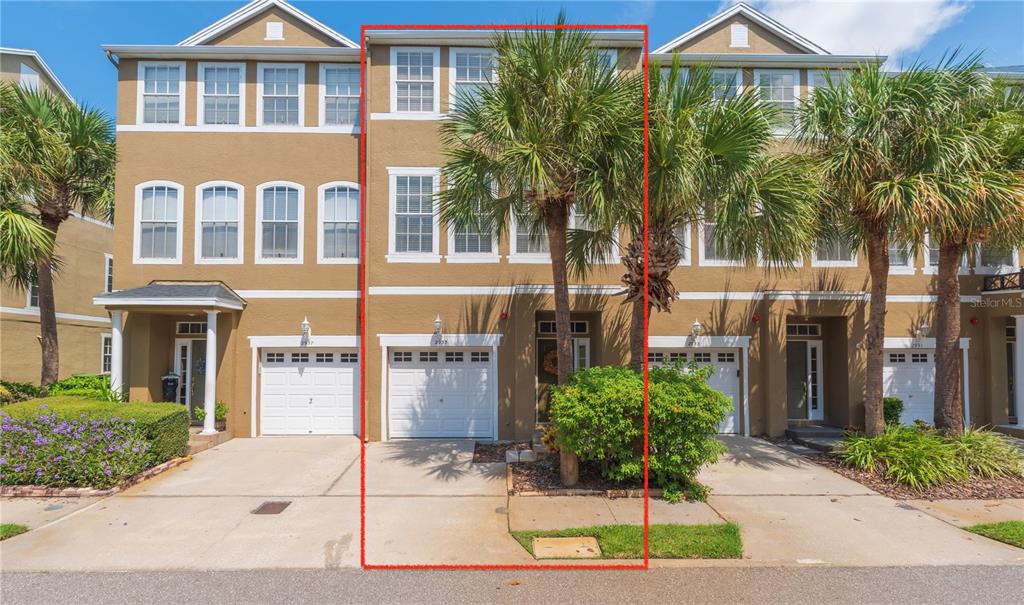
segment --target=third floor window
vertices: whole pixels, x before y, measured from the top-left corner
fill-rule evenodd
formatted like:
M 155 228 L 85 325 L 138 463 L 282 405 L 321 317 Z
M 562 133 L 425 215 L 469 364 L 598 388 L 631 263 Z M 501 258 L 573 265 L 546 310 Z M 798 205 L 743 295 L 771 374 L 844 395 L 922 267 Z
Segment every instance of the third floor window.
M 413 112 L 430 113 L 438 110 L 435 103 L 438 67 L 436 59 L 439 52 L 435 49 L 395 49 L 393 53 L 395 68 L 394 76 L 395 110 L 399 112 Z
M 183 111 L 181 96 L 183 92 L 183 65 L 176 63 L 145 63 L 140 65 L 142 80 L 142 122 L 148 124 L 180 124 Z
M 213 64 L 209 65 L 200 65 L 200 75 L 202 91 L 201 107 L 203 124 L 232 125 L 240 125 L 243 109 L 242 90 L 244 78 L 244 69 L 243 65 L 225 64 Z
M 482 88 L 494 81 L 496 72 L 494 66 L 495 51 L 487 49 L 475 49 L 471 50 L 453 49 L 454 65 L 452 96 L 451 103 L 453 107 L 457 106 L 460 99 L 469 98 L 478 99 Z
M 300 126 L 302 110 L 302 93 L 303 81 L 301 65 L 286 65 L 279 64 L 261 66 L 260 98 L 262 109 L 262 124 L 276 126 Z
M 324 65 L 321 72 L 322 84 L 323 125 L 353 125 L 359 123 L 360 95 L 360 74 L 358 66 L 333 66 Z
M 794 70 L 755 70 L 755 84 L 759 92 L 759 97 L 763 103 L 775 106 L 779 112 L 774 125 L 776 134 L 783 135 L 788 134 L 796 123 L 799 80 L 799 72 Z

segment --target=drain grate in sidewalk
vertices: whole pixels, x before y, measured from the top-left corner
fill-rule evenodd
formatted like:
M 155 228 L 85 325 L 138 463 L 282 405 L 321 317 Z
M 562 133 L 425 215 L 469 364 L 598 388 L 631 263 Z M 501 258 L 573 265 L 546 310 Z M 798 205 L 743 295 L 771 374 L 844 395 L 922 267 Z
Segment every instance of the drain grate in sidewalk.
M 252 514 L 263 515 L 272 515 L 279 514 L 287 508 L 291 503 L 291 501 L 269 501 L 261 503 L 256 509 L 251 511 Z

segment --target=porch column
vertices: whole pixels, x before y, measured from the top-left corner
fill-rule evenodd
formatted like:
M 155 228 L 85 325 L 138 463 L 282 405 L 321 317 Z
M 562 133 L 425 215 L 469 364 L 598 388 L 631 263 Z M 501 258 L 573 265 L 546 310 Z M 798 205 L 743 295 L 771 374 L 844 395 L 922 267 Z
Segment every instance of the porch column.
M 111 342 L 110 390 L 120 395 L 123 388 L 123 311 L 110 311 L 112 329 Z
M 1018 426 L 1024 424 L 1024 315 L 1014 315 L 1015 323 L 1014 369 L 1014 391 L 1015 411 L 1018 421 Z
M 211 310 L 207 312 L 206 350 L 205 382 L 204 399 L 204 409 L 205 413 L 203 430 L 200 434 L 207 435 L 216 434 L 215 423 L 217 356 L 217 319 L 218 311 Z

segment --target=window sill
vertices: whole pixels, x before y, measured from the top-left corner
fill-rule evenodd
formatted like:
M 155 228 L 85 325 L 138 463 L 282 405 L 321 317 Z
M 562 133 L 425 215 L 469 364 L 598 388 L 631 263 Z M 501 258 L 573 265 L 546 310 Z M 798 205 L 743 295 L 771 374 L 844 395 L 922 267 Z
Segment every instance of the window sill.
M 280 125 L 276 126 L 266 125 L 251 126 L 229 125 L 194 125 L 166 124 L 122 124 L 116 126 L 117 132 L 173 132 L 196 133 L 218 132 L 231 133 L 276 133 L 297 134 L 308 133 L 331 134 L 360 134 L 360 126 L 304 126 L 294 125 L 290 126 Z
M 507 257 L 510 264 L 551 264 L 551 259 L 549 255 L 512 254 Z
M 714 260 L 709 260 L 701 259 L 699 262 L 699 266 L 706 267 L 746 267 L 746 263 L 742 261 Z
M 195 260 L 195 264 L 200 265 L 224 265 L 243 264 L 243 258 L 203 258 L 197 257 Z
M 447 119 L 449 115 L 436 112 L 378 112 L 370 114 L 370 120 L 394 120 L 417 121 L 434 121 Z
M 812 260 L 811 265 L 812 268 L 857 268 L 857 261 L 820 261 Z
M 355 265 L 360 263 L 358 257 L 350 258 L 351 257 L 339 258 L 328 258 L 318 257 L 317 262 L 319 264 L 332 265 L 330 264 L 341 265 Z
M 255 264 L 268 264 L 287 265 L 291 264 L 298 265 L 303 264 L 303 260 L 301 257 L 297 258 L 265 258 L 258 256 L 255 259 Z
M 149 258 L 141 258 L 135 257 L 133 260 L 133 264 L 138 265 L 179 265 L 183 263 L 180 258 L 157 259 Z
M 413 254 L 391 253 L 386 255 L 387 262 L 392 263 L 441 263 L 441 256 L 438 254 Z
M 450 254 L 445 257 L 446 262 L 450 264 L 479 264 L 496 263 L 500 262 L 500 256 L 495 254 L 491 255 L 465 254 Z
M 900 266 L 890 266 L 889 271 L 889 275 L 916 275 L 916 267 Z

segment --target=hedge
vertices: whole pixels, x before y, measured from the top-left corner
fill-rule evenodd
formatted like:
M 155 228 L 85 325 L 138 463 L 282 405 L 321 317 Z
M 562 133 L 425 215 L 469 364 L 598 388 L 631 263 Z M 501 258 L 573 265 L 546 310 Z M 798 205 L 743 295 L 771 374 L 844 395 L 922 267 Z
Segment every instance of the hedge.
M 103 375 L 79 374 L 54 382 L 48 389 L 49 396 L 77 396 L 100 400 L 109 400 L 110 388 L 109 376 Z
M 0 414 L 8 415 L 17 420 L 26 420 L 53 412 L 61 420 L 78 420 L 84 415 L 86 420 L 103 420 L 119 418 L 128 421 L 134 420 L 142 437 L 149 444 L 146 467 L 150 467 L 186 454 L 189 435 L 189 419 L 185 406 L 174 403 L 118 403 L 73 396 L 56 396 L 17 403 L 3 407 Z

